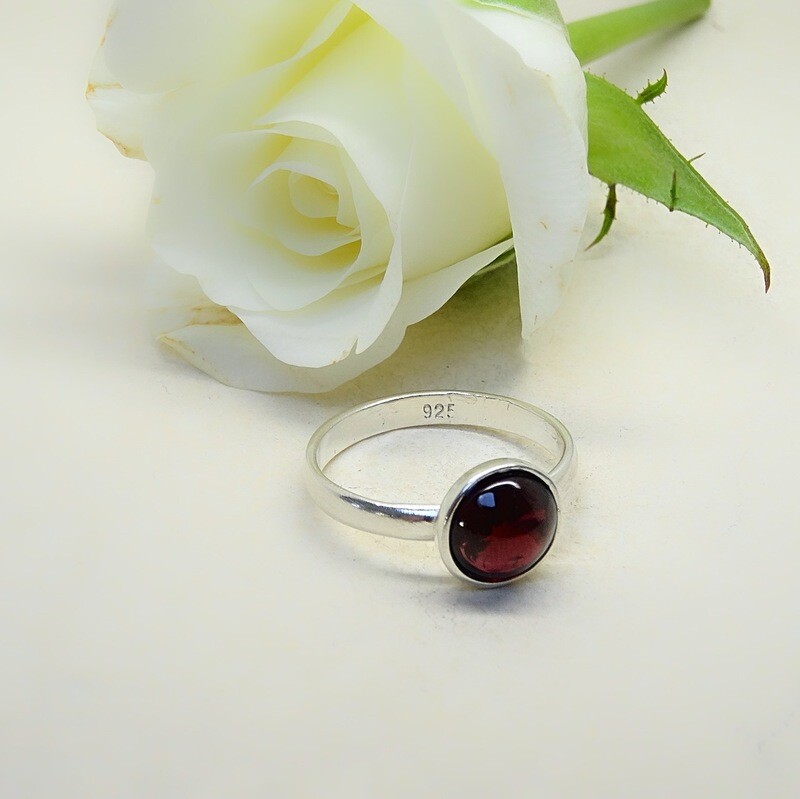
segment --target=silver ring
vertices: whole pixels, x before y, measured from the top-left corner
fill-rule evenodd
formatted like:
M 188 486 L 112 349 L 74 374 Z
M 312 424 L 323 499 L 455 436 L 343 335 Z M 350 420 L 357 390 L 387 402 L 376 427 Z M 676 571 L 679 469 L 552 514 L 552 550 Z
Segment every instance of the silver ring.
M 344 412 L 325 423 L 312 437 L 307 448 L 306 473 L 308 490 L 318 506 L 331 517 L 351 527 L 389 537 L 411 540 L 435 540 L 447 569 L 455 576 L 475 586 L 496 587 L 508 584 L 529 573 L 549 551 L 558 528 L 559 506 L 557 483 L 563 481 L 574 461 L 574 441 L 565 426 L 548 412 L 518 400 L 483 393 L 435 391 L 402 395 L 374 401 Z M 549 454 L 553 466 L 544 471 L 524 460 L 503 458 L 485 462 L 468 471 L 451 487 L 440 504 L 426 505 L 383 502 L 364 497 L 333 482 L 324 470 L 340 453 L 363 441 L 381 434 L 412 427 L 473 427 L 515 437 Z

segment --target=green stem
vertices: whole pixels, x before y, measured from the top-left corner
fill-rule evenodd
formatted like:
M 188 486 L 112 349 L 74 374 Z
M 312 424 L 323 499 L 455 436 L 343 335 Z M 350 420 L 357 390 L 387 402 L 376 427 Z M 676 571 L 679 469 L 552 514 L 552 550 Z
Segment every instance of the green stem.
M 710 7 L 711 0 L 654 0 L 654 1 L 575 22 L 568 26 L 573 48 L 583 65 L 616 50 L 636 40 L 660 31 L 690 22 L 704 15 Z

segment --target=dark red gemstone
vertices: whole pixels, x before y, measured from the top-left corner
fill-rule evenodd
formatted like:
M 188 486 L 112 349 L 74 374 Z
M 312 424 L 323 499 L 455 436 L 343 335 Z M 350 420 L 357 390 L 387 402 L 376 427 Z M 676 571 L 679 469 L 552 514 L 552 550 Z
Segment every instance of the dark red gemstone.
M 520 469 L 513 469 L 493 474 L 478 481 L 460 501 L 453 514 L 450 527 L 450 551 L 455 564 L 465 575 L 479 582 L 490 583 L 504 582 L 519 576 L 533 568 L 546 554 L 554 539 L 557 526 L 557 504 L 553 492 L 547 482 L 533 472 Z

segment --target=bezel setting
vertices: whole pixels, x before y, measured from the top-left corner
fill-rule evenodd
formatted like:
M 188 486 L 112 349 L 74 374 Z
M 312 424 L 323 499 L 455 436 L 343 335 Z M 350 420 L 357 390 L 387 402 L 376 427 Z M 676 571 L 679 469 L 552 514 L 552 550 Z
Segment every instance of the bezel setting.
M 504 586 L 526 577 L 544 558 L 552 546 L 558 531 L 560 512 L 560 501 L 557 487 L 547 474 L 525 461 L 509 459 L 496 459 L 479 465 L 470 470 L 457 480 L 444 497 L 436 522 L 435 537 L 441 557 L 448 571 L 456 577 L 471 585 L 482 588 L 495 588 Z M 539 556 L 525 571 L 506 580 L 496 581 L 481 581 L 466 573 L 454 559 L 451 546 L 452 526 L 455 515 L 479 484 L 489 478 L 502 478 L 506 473 L 525 473 L 544 484 L 551 493 L 555 503 L 555 528 L 551 539 L 546 548 Z

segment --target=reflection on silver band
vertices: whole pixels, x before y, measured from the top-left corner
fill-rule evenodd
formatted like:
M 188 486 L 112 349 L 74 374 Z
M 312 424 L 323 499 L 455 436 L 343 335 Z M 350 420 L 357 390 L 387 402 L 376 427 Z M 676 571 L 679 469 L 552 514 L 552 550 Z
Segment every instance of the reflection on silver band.
M 437 391 L 402 395 L 379 400 L 352 409 L 330 420 L 315 433 L 308 445 L 306 461 L 306 473 L 308 488 L 316 504 L 331 517 L 351 527 L 390 537 L 411 540 L 434 540 L 441 506 L 382 502 L 361 496 L 335 483 L 324 474 L 325 467 L 340 453 L 360 442 L 381 434 L 403 429 L 425 427 L 463 427 L 496 432 L 526 440 L 538 451 L 543 449 L 554 454 L 555 462 L 545 473 L 552 483 L 560 482 L 569 471 L 574 458 L 574 445 L 571 435 L 562 423 L 544 410 L 514 399 L 481 393 Z

